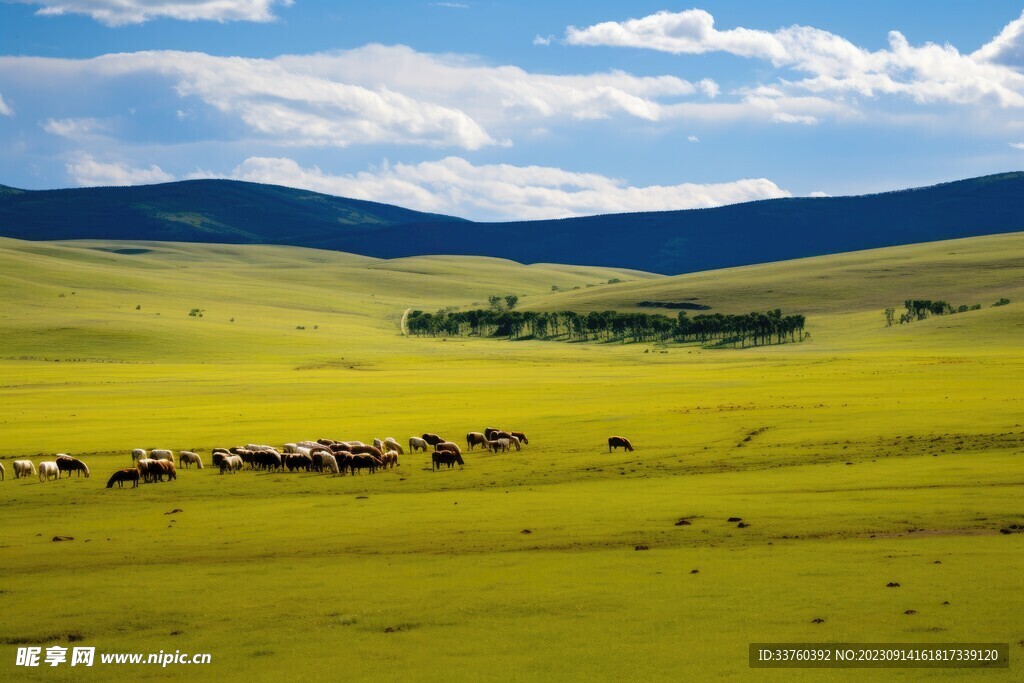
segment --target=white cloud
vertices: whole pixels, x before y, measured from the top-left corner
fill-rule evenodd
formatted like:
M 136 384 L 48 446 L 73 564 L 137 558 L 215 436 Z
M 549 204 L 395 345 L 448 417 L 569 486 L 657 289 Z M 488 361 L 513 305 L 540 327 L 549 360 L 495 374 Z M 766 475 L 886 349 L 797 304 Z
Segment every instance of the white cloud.
M 1013 143 L 1009 143 L 1009 147 L 1019 150 L 1024 150 L 1024 142 L 1017 142 Z
M 51 118 L 41 124 L 42 128 L 47 132 L 51 134 L 71 139 L 79 139 L 97 134 L 105 131 L 106 127 L 95 118 L 75 118 L 55 119 Z
M 822 191 L 814 191 L 810 193 L 809 192 L 808 197 L 815 198 L 824 198 L 831 197 L 831 195 Z
M 7 104 L 0 94 L 0 115 L 9 116 L 13 116 L 14 112 L 12 108 Z
M 37 14 L 51 16 L 70 14 L 83 14 L 109 26 L 117 26 L 142 23 L 153 19 L 166 18 L 189 21 L 208 20 L 221 22 L 235 21 L 267 22 L 275 19 L 273 9 L 275 5 L 290 6 L 294 0 L 15 0 L 28 4 L 43 5 Z
M 696 143 L 700 142 L 700 140 L 698 136 L 694 135 L 689 135 L 687 138 L 688 141 L 692 143 Z
M 247 131 L 281 145 L 345 147 L 354 144 L 407 144 L 475 150 L 486 146 L 508 144 L 508 137 L 551 123 L 623 117 L 660 122 L 674 106 L 688 99 L 717 96 L 719 86 L 708 78 L 695 83 L 672 76 L 639 77 L 620 71 L 575 75 L 534 74 L 513 66 L 490 66 L 464 56 L 423 54 L 403 46 L 368 45 L 354 50 L 262 59 L 215 56 L 203 53 L 159 51 L 113 54 L 82 60 L 0 56 L 0 77 L 30 81 L 34 94 L 47 93 L 65 103 L 65 93 L 96 87 L 157 88 L 167 84 L 182 99 L 196 98 L 230 121 L 242 123 Z
M 547 46 L 551 44 L 555 37 L 554 35 L 543 36 L 538 34 L 533 38 L 532 44 L 536 46 Z
M 790 196 L 786 191 L 764 178 L 709 184 L 684 183 L 679 185 L 638 187 L 599 174 L 572 172 L 553 167 L 531 166 L 524 167 L 501 164 L 477 165 L 458 157 L 449 157 L 433 162 L 387 165 L 357 174 L 333 175 L 317 167 L 305 168 L 290 158 L 251 157 L 235 168 L 230 177 L 241 180 L 284 185 L 355 198 L 395 204 L 415 209 L 485 219 L 544 219 L 593 214 L 711 207 L 740 202 Z
M 152 165 L 148 168 L 135 168 L 121 162 L 100 162 L 90 155 L 82 154 L 72 161 L 66 164 L 67 173 L 75 183 L 81 186 L 123 186 L 159 183 L 173 181 L 174 176 L 164 171 L 158 166 Z
M 739 27 L 722 31 L 715 28 L 713 16 L 704 10 L 694 9 L 675 13 L 664 11 L 638 19 L 600 23 L 584 28 L 568 27 L 565 42 L 575 45 L 634 47 L 651 49 L 677 54 L 698 54 L 720 52 L 769 61 L 774 65 L 810 75 L 800 81 L 781 81 L 778 87 L 784 91 L 803 90 L 818 94 L 875 96 L 882 95 L 904 95 L 919 103 L 943 103 L 1024 107 L 1024 75 L 1006 64 L 1020 64 L 1024 49 L 1024 17 L 1011 23 L 995 39 L 972 54 L 961 54 L 954 46 L 929 43 L 913 47 L 899 31 L 889 32 L 889 49 L 870 51 L 830 32 L 811 27 L 795 25 L 772 32 Z
M 819 123 L 819 119 L 817 117 L 809 115 L 797 115 L 784 112 L 777 112 L 772 115 L 771 121 L 777 123 L 812 125 Z
M 469 9 L 470 5 L 464 3 L 452 2 L 435 2 L 430 5 L 437 7 L 457 9 Z

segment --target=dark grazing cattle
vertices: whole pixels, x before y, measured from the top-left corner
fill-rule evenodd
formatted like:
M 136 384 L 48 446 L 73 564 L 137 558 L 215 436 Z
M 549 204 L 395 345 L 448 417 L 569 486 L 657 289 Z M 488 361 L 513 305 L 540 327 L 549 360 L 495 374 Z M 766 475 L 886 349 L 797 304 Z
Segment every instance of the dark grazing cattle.
M 375 473 L 381 466 L 381 460 L 370 454 L 354 454 L 348 464 L 353 475 L 360 469 L 368 469 L 371 473 Z
M 214 449 L 212 456 L 212 463 L 213 467 L 219 468 L 226 457 L 227 457 L 231 454 L 225 449 Z
M 71 472 L 77 472 L 79 477 L 83 473 L 89 478 L 89 470 L 86 464 L 82 461 L 73 457 L 65 455 L 58 455 L 55 459 L 59 472 L 58 477 L 64 472 L 68 472 L 70 478 Z
M 278 453 L 270 451 L 257 451 L 255 455 L 254 461 L 257 468 L 263 470 L 272 471 L 276 471 L 281 469 L 283 465 L 281 457 Z
M 519 439 L 520 443 L 524 445 L 529 444 L 525 434 L 523 432 L 511 431 L 511 435 Z
M 303 454 L 290 454 L 285 457 L 285 465 L 289 471 L 304 470 L 308 472 L 314 467 L 314 460 L 311 456 Z M 322 455 L 321 457 L 321 470 L 322 468 Z M 321 455 L 318 451 L 317 455 Z
M 126 468 L 115 472 L 110 478 L 106 484 L 106 488 L 112 488 L 115 482 L 119 488 L 123 488 L 124 482 L 129 481 L 133 482 L 132 488 L 139 487 L 140 473 L 137 468 Z
M 634 449 L 630 441 L 624 437 L 618 436 L 612 436 L 608 438 L 609 452 L 618 447 L 623 447 L 627 452 L 632 452 Z
M 429 444 L 435 446 L 438 444 L 446 441 L 447 440 L 436 434 L 430 433 L 424 433 L 421 438 Z
M 464 465 L 464 461 L 460 453 L 449 451 L 435 451 L 432 455 L 432 468 L 435 472 L 440 469 L 442 465 L 446 465 L 450 469 L 456 463 L 460 466 L 460 470 Z
M 466 436 L 467 445 L 470 451 L 477 445 L 486 446 L 488 440 L 485 434 L 478 432 L 469 432 Z

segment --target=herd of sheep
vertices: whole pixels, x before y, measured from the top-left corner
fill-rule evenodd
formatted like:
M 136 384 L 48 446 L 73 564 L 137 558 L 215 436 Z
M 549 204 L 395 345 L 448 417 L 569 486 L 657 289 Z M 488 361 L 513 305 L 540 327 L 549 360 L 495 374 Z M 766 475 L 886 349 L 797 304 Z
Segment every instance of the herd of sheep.
M 405 450 L 393 437 L 382 439 L 375 438 L 371 445 L 360 441 L 344 441 L 322 438 L 317 440 L 286 443 L 281 449 L 263 444 L 250 444 L 238 447 L 212 449 L 212 464 L 223 474 L 231 474 L 243 469 L 270 471 L 295 471 L 318 472 L 339 475 L 396 468 Z M 131 454 L 133 467 L 116 471 L 107 482 L 107 488 L 122 487 L 127 481 L 137 488 L 140 482 L 153 483 L 177 478 L 177 466 L 202 469 L 204 465 L 201 457 L 193 451 L 178 451 L 176 465 L 174 452 L 166 449 L 134 449 Z M 58 454 L 53 460 L 39 463 L 38 467 L 31 460 L 17 460 L 12 463 L 15 478 L 38 475 L 40 481 L 59 479 L 63 472 L 89 476 L 89 469 L 83 461 L 65 454 Z M 411 437 L 408 442 L 410 452 L 432 450 L 432 470 L 465 466 L 461 448 L 455 443 L 434 433 L 425 433 L 419 437 Z M 520 450 L 529 441 L 524 433 L 488 428 L 481 432 L 469 432 L 465 440 L 470 451 L 478 445 L 497 453 L 513 449 Z M 0 462 L 0 479 L 5 476 L 4 466 Z
M 288 442 L 280 449 L 264 444 L 248 444 L 242 447 L 214 448 L 212 452 L 212 465 L 218 468 L 221 474 L 232 474 L 243 469 L 270 471 L 304 471 L 340 475 L 349 474 L 354 475 L 364 470 L 373 473 L 380 469 L 393 469 L 399 465 L 399 456 L 406 454 L 403 448 L 392 436 L 382 440 L 375 437 L 371 445 L 358 441 L 342 441 L 324 438 L 313 441 Z M 107 488 L 130 482 L 134 488 L 141 482 L 152 483 L 177 479 L 177 470 L 174 453 L 166 449 L 134 449 L 131 454 L 134 467 L 117 470 L 107 482 Z M 17 460 L 12 463 L 15 479 L 38 475 L 40 481 L 59 479 L 63 473 L 89 476 L 89 467 L 79 459 L 60 453 L 51 461 L 41 461 L 37 467 L 31 460 Z M 408 444 L 410 452 L 433 450 L 431 457 L 433 471 L 465 465 L 460 446 L 434 433 L 425 433 L 418 437 L 409 437 Z M 467 448 L 472 451 L 477 445 L 499 454 L 514 448 L 518 451 L 529 442 L 524 433 L 487 427 L 483 432 L 469 432 L 466 436 Z M 200 456 L 192 451 L 183 450 L 178 452 L 178 464 L 187 469 L 193 466 L 203 470 L 204 465 Z M 608 437 L 609 452 L 620 447 L 632 452 L 633 447 L 629 440 L 620 436 Z M 0 461 L 0 479 L 5 478 L 5 468 Z

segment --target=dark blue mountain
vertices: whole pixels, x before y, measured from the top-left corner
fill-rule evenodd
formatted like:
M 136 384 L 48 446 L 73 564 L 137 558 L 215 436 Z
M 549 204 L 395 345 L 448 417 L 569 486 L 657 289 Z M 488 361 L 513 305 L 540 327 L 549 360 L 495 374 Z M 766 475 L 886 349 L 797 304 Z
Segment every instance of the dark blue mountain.
M 222 180 L 200 180 L 136 187 L 30 191 L 0 187 L 0 235 L 35 240 L 92 238 L 283 244 L 328 248 L 387 258 L 423 254 L 455 254 L 497 256 L 519 261 L 615 266 L 671 274 L 880 247 L 1024 230 L 1024 173 L 1014 172 L 946 183 L 930 187 L 862 196 L 765 200 L 710 209 L 619 214 L 555 220 L 483 223 L 282 187 Z

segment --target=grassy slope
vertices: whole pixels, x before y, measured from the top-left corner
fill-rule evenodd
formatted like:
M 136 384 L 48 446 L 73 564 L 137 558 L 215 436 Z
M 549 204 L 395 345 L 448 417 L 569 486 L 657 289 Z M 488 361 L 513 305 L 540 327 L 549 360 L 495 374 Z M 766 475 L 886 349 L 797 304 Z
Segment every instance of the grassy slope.
M 1019 649 L 1024 535 L 1000 536 L 999 527 L 1024 521 L 1020 500 L 1024 441 L 1019 289 L 1024 245 L 1020 236 L 1005 236 L 591 288 L 585 284 L 640 275 L 464 258 L 374 259 L 286 248 L 131 245 L 155 251 L 126 257 L 88 248 L 102 245 L 0 243 L 0 367 L 3 371 L 0 448 L 5 456 L 65 450 L 85 457 L 95 476 L 52 484 L 9 480 L 0 485 L 2 584 L 0 642 L 57 643 L 73 632 L 105 651 L 211 651 L 216 675 L 270 679 L 283 673 L 317 678 L 332 670 L 360 678 L 612 678 L 750 678 L 745 649 L 750 641 L 1004 641 Z M 473 303 L 492 293 L 516 293 L 535 308 L 614 307 L 641 299 L 697 296 L 726 312 L 775 307 L 809 313 L 810 344 L 716 352 L 689 347 L 400 338 L 396 321 L 406 307 Z M 397 471 L 361 478 L 183 472 L 176 483 L 112 492 L 101 488 L 107 472 L 127 464 L 129 447 L 207 448 L 250 440 L 273 443 L 319 435 L 364 439 L 436 431 L 454 438 L 492 423 L 524 429 L 532 441 L 519 455 L 468 455 L 466 470 L 431 474 L 423 456 L 406 456 Z M 1005 295 L 1009 306 L 885 329 L 880 309 L 912 296 L 985 303 Z M 609 456 L 601 446 L 608 433 L 626 433 L 638 451 Z M 758 678 L 847 680 L 849 675 L 781 670 Z M 127 668 L 104 672 L 135 680 L 168 672 Z M 1022 671 L 1015 658 L 1012 671 L 966 676 L 1010 681 Z M 881 678 L 955 678 L 955 669 Z M 41 586 L 70 583 L 77 589 L 53 599 Z M 815 293 L 825 274 L 834 293 L 826 306 Z M 55 533 L 76 536 L 74 543 L 50 543 Z M 741 516 L 753 526 L 738 530 L 728 516 Z M 207 309 L 202 320 L 186 316 L 195 305 Z M 581 290 L 543 295 L 553 285 Z

